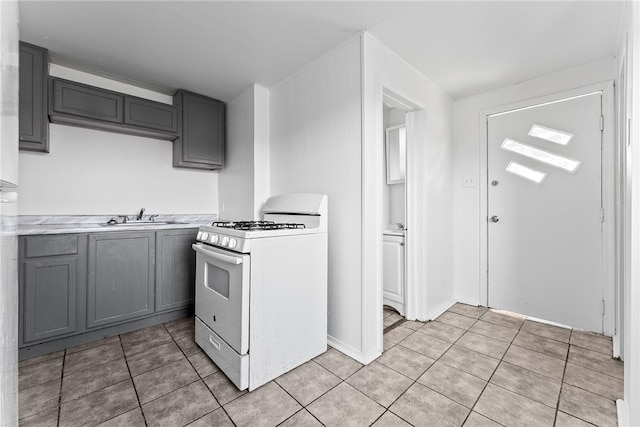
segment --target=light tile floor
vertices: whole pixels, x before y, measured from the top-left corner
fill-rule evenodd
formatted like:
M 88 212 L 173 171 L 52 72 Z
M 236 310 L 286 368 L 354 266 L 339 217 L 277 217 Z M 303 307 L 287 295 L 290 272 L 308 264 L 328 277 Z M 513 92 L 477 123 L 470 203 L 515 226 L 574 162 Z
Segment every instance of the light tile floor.
M 623 364 L 611 357 L 612 342 L 609 338 L 576 330 L 567 330 L 529 321 L 519 316 L 458 303 L 435 321 L 426 323 L 406 321 L 395 313 L 385 310 L 384 354 L 366 367 L 333 349 L 250 393 L 238 391 L 194 343 L 193 318 L 182 319 L 21 362 L 19 379 L 20 425 L 57 426 L 297 426 L 483 426 L 514 425 L 559 426 L 616 425 L 615 400 L 623 395 Z

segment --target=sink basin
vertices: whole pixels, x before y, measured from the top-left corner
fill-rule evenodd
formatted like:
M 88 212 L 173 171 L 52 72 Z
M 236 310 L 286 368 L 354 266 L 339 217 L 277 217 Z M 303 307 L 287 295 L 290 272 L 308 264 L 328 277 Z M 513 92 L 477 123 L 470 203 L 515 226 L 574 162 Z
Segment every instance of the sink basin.
M 160 225 L 183 224 L 187 224 L 183 222 L 173 221 L 141 221 L 131 220 L 125 223 L 99 223 L 100 226 L 111 227 L 135 226 L 147 226 Z

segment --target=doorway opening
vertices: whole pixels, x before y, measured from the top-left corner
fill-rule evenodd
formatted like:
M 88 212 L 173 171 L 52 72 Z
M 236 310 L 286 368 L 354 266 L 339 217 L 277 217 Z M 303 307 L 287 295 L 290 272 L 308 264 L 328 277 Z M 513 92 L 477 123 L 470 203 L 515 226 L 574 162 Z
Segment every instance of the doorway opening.
M 382 183 L 382 211 L 383 233 L 382 237 L 383 293 L 383 331 L 404 318 L 406 314 L 406 247 L 405 243 L 407 227 L 406 204 L 407 135 L 406 122 L 407 107 L 386 94 L 383 98 L 383 126 L 384 162 L 380 179 Z

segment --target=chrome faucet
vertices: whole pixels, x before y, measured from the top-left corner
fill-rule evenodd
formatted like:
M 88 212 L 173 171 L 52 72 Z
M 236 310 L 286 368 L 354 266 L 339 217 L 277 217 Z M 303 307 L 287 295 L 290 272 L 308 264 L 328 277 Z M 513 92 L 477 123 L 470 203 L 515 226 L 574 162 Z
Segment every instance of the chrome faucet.
M 404 230 L 406 229 L 404 224 L 402 223 L 396 223 L 397 226 L 399 230 Z
M 118 218 L 123 218 L 123 222 L 122 222 L 123 224 L 127 223 L 127 222 L 129 219 L 130 218 L 126 215 L 119 215 Z
M 160 215 L 153 214 L 155 215 L 150 215 L 149 217 L 149 221 L 154 222 L 155 222 L 155 218 L 156 218 Z
M 136 220 L 140 221 L 142 219 L 144 211 L 145 211 L 145 210 L 144 206 L 139 212 L 139 213 L 136 218 Z

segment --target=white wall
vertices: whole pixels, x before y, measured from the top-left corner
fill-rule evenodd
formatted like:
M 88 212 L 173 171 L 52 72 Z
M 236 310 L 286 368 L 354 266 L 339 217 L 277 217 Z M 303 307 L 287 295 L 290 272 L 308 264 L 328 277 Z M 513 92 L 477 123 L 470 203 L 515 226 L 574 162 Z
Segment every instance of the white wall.
M 260 210 L 269 193 L 269 92 L 266 88 L 254 84 L 227 103 L 227 139 L 225 155 L 225 168 L 219 172 L 219 215 L 221 219 L 236 220 L 252 220 L 260 218 Z
M 620 134 L 626 150 L 626 167 L 625 186 L 627 202 L 625 206 L 625 254 L 624 263 L 625 269 L 623 294 L 624 310 L 624 399 L 618 402 L 620 426 L 636 426 L 640 424 L 640 249 L 640 102 L 640 3 L 631 1 L 627 6 L 627 10 L 624 35 L 620 49 L 620 58 L 626 58 L 626 67 L 622 70 L 626 75 L 627 85 L 625 93 L 620 96 L 626 96 L 626 103 L 621 108 L 620 114 L 623 119 Z
M 17 245 L 17 236 L 10 230 L 15 221 L 16 210 L 15 203 L 7 203 L 3 200 L 0 204 L 0 424 L 13 426 L 18 425 L 18 320 L 19 311 Z M 19 102 L 18 86 L 19 64 L 19 49 L 18 6 L 17 1 L 2 1 L 0 5 L 0 103 L 0 163 L 0 179 L 18 185 L 18 172 L 17 167 L 19 126 L 18 122 Z M 6 192 L 0 191 L 2 199 L 10 198 Z
M 218 172 L 172 168 L 172 142 L 55 124 L 50 124 L 50 154 L 21 151 L 19 155 L 20 204 L 18 212 L 22 215 L 134 214 L 143 206 L 149 214 L 181 214 L 216 213 L 218 196 Z M 98 76 L 51 64 L 50 71 L 52 75 L 171 104 L 171 97 Z
M 250 124 L 254 122 L 254 87 L 250 86 L 227 103 L 226 110 L 227 116 L 226 125 L 225 168 L 218 173 L 219 218 L 223 220 L 253 220 L 253 193 L 254 189 L 253 152 L 254 130 Z
M 329 253 L 328 292 L 328 331 L 330 344 L 357 359 L 362 359 L 361 330 L 361 302 L 362 298 L 360 221 L 361 217 L 361 114 L 360 39 L 356 38 L 338 47 L 271 89 L 271 194 L 293 192 L 312 192 L 328 194 Z
M 391 94 L 413 110 L 407 120 L 408 135 L 407 196 L 407 255 L 409 288 L 416 292 L 407 295 L 407 317 L 424 320 L 436 317 L 453 303 L 453 246 L 451 236 L 453 232 L 453 190 L 451 185 L 453 172 L 453 100 L 427 78 L 366 32 L 363 36 L 364 47 L 363 92 L 364 125 L 363 148 L 363 214 L 362 225 L 363 281 L 363 354 L 369 361 L 382 351 L 382 314 L 380 308 L 382 296 L 382 230 L 386 225 L 381 214 L 382 192 L 380 177 L 383 172 L 381 167 L 384 155 L 382 141 L 383 115 L 383 96 Z
M 480 179 L 481 112 L 488 109 L 605 81 L 612 80 L 616 77 L 615 58 L 608 58 L 590 64 L 542 77 L 515 85 L 456 101 L 454 109 L 455 113 L 455 146 L 454 150 L 455 166 L 453 185 L 455 197 L 454 230 L 454 245 L 455 249 L 454 268 L 455 297 L 459 301 L 476 305 L 484 302 L 480 292 L 480 280 L 484 266 L 480 266 L 480 197 L 481 193 L 479 185 Z M 464 178 L 472 178 L 477 184 L 473 187 L 463 187 Z

